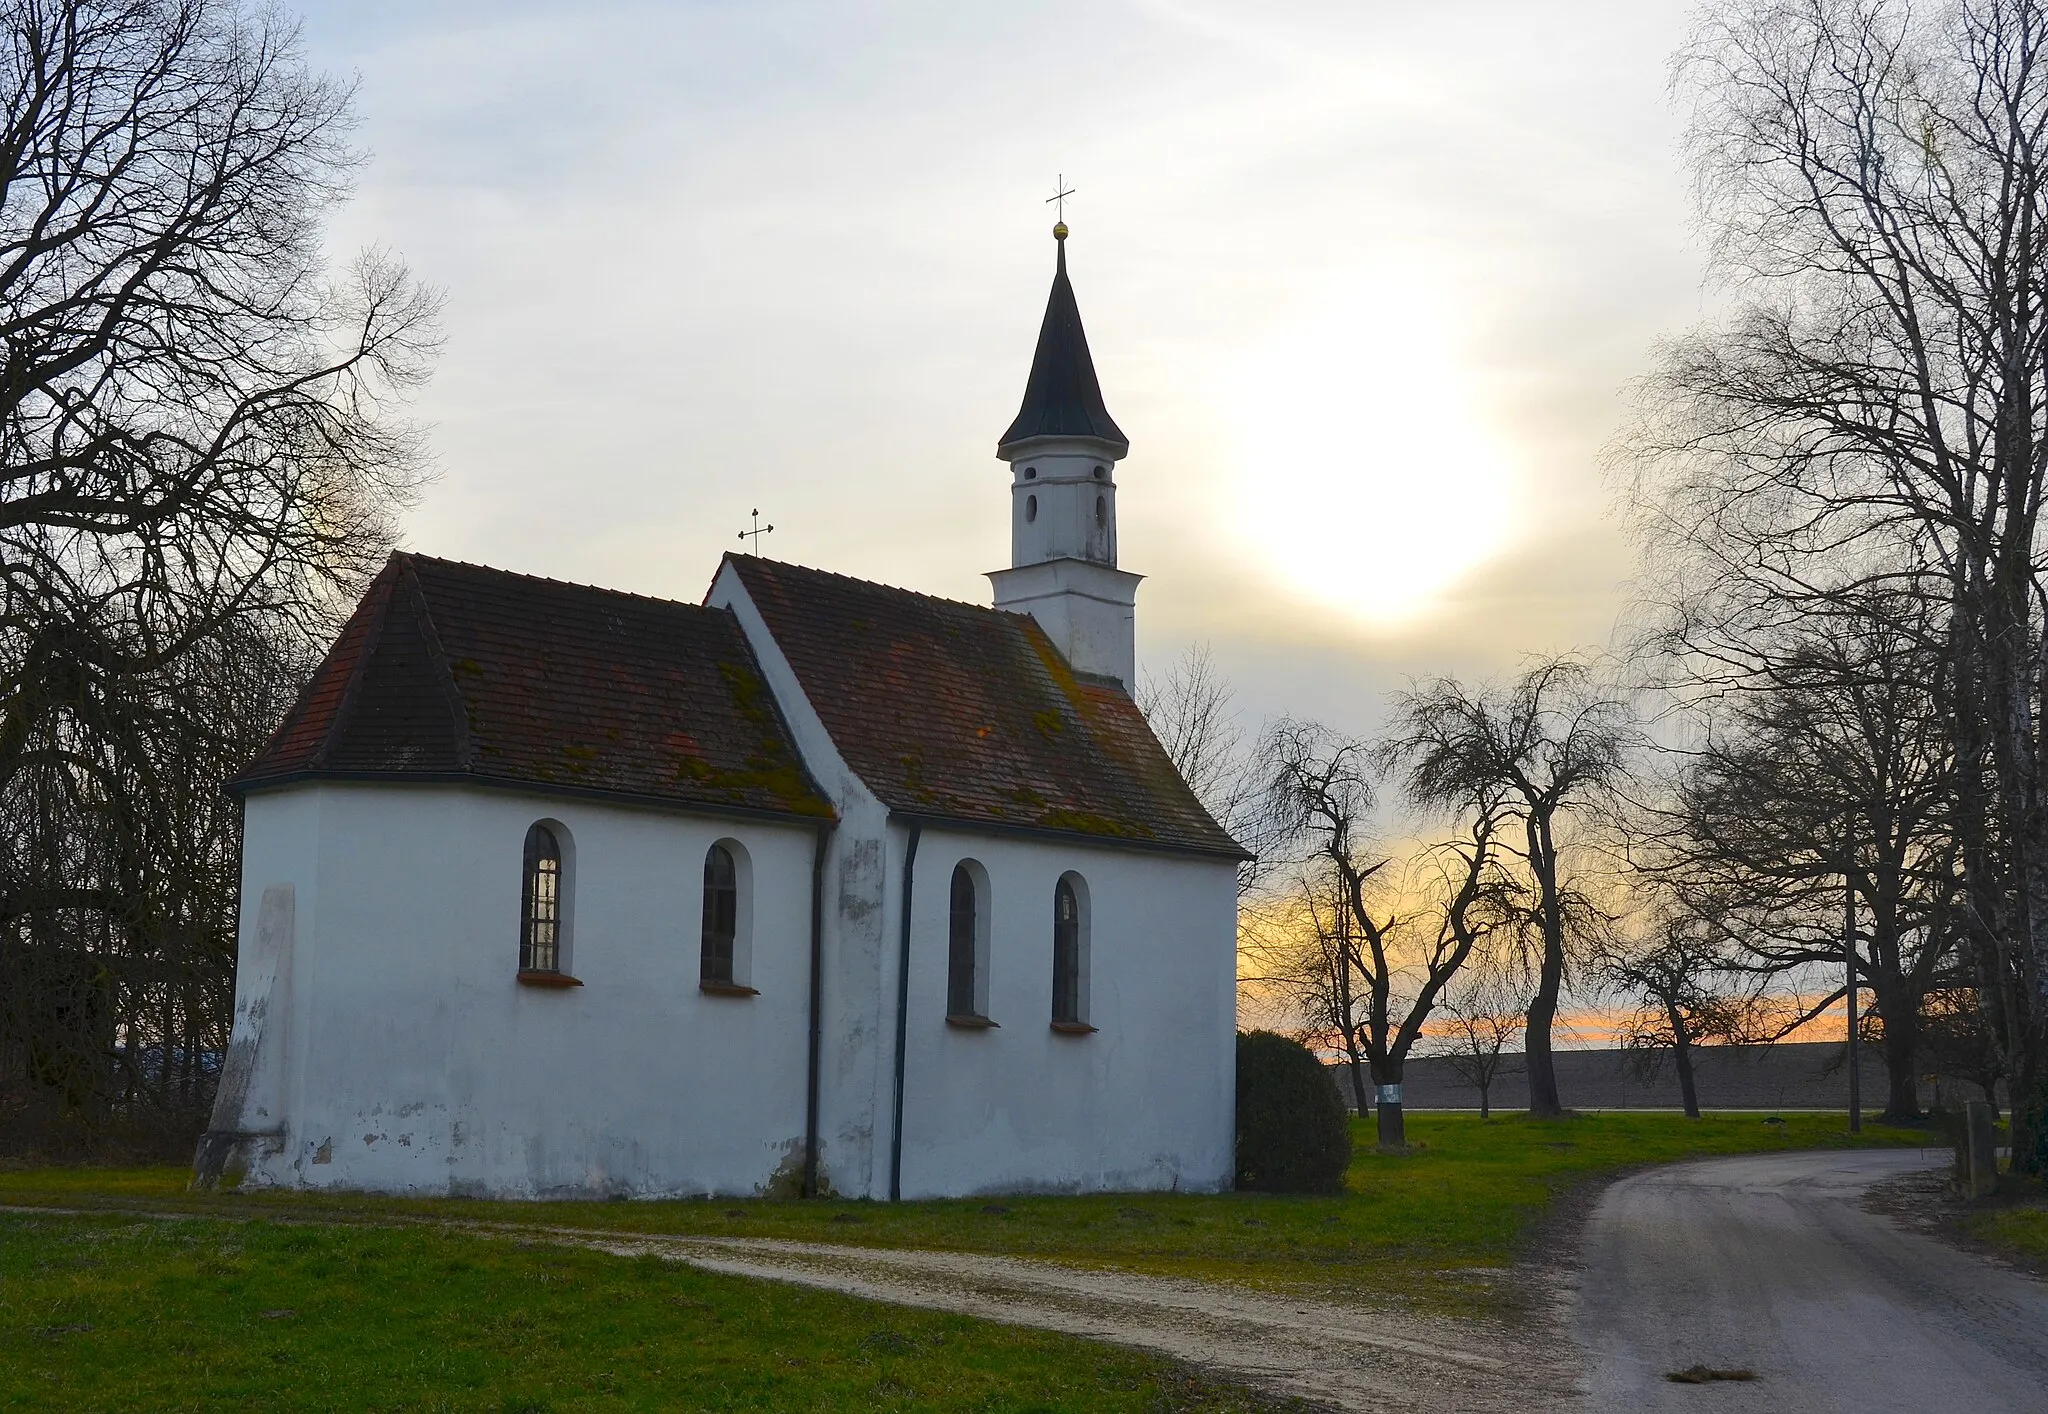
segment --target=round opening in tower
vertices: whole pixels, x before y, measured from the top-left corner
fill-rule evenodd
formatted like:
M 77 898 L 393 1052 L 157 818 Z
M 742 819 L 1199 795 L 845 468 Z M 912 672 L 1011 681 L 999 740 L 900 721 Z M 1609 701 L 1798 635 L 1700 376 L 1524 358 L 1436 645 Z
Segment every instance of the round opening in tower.
M 1098 465 L 1093 468 L 1093 477 L 1099 481 L 1107 478 L 1107 470 L 1105 466 Z
M 1098 495 L 1095 504 L 1095 516 L 1096 524 L 1101 527 L 1106 525 L 1106 498 Z
M 1033 495 L 1027 497 L 1026 514 L 1027 523 L 1035 522 L 1037 511 L 1037 498 Z
M 1033 480 L 1036 476 L 1036 471 L 1035 467 L 1026 467 L 1024 470 L 1024 476 L 1026 480 Z

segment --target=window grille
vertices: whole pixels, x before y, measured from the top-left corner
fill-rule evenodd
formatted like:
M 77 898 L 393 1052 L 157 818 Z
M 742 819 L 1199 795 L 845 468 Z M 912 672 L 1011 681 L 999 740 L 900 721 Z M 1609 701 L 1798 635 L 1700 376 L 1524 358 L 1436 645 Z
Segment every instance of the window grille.
M 552 973 L 560 970 L 560 946 L 562 857 L 558 840 L 547 826 L 537 823 L 528 830 L 524 846 L 522 915 L 520 964 L 521 970 Z
M 734 965 L 738 915 L 738 891 L 737 870 L 732 853 L 725 846 L 714 844 L 708 851 L 704 862 L 701 958 L 701 977 L 703 981 L 730 984 L 734 982 Z

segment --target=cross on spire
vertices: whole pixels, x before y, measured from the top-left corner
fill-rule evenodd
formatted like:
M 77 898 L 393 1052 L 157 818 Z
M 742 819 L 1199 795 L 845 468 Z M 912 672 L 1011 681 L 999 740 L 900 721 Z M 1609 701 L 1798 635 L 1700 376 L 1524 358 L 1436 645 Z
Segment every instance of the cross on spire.
M 753 528 L 739 532 L 738 538 L 744 543 L 751 539 L 753 545 L 745 552 L 758 557 L 761 537 L 775 529 L 774 525 L 761 526 L 759 518 L 760 513 L 757 507 L 750 512 Z
M 1056 219 L 1060 225 L 1064 225 L 1064 200 L 1075 192 L 1066 185 L 1063 173 L 1056 178 L 1056 191 L 1054 196 L 1046 199 L 1046 204 L 1056 204 Z

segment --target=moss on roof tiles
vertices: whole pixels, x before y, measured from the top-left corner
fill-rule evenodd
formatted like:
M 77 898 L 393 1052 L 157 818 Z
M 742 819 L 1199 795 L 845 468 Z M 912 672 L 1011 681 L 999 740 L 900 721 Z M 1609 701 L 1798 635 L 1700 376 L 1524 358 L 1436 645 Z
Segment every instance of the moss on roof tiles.
M 1121 685 L 1078 678 L 1032 619 L 774 561 L 737 556 L 728 558 L 846 762 L 891 809 L 952 819 L 1014 825 L 1222 854 L 1240 852 L 1186 788 Z
M 721 611 L 399 553 L 373 584 L 351 626 L 416 605 L 434 631 L 420 637 L 444 663 L 438 680 L 428 664 L 368 674 L 383 650 L 371 643 L 363 670 L 347 652 L 348 634 L 317 672 L 307 698 L 339 699 L 341 682 L 360 678 L 377 689 L 313 721 L 304 702 L 286 726 L 318 738 L 324 752 L 344 748 L 355 774 L 446 776 L 474 770 L 494 779 L 585 788 L 688 804 L 728 806 L 815 819 L 832 817 L 831 807 L 806 774 L 734 619 Z M 438 712 L 468 729 L 467 757 L 421 750 L 413 734 Z M 319 770 L 307 752 L 267 748 L 237 784 Z M 407 666 L 424 650 L 408 639 Z M 402 603 L 395 597 L 402 582 L 415 592 Z
M 1151 831 L 1137 824 L 1090 812 L 1063 808 L 1057 808 L 1046 812 L 1035 822 L 1044 828 L 1084 834 L 1130 839 L 1152 839 L 1153 835 Z

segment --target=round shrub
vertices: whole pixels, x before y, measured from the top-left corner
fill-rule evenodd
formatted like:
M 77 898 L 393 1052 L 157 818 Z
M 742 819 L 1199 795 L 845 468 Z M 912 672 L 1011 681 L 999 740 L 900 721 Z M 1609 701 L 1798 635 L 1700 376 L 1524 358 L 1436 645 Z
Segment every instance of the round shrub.
M 1347 1115 L 1337 1084 L 1326 1066 L 1305 1046 L 1272 1032 L 1254 1031 L 1237 1035 L 1237 1078 L 1236 1184 L 1239 1189 L 1270 1192 L 1341 1193 L 1352 1150 Z

